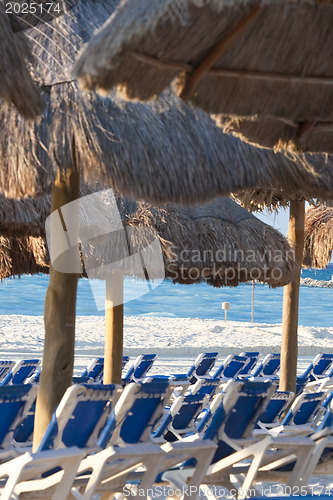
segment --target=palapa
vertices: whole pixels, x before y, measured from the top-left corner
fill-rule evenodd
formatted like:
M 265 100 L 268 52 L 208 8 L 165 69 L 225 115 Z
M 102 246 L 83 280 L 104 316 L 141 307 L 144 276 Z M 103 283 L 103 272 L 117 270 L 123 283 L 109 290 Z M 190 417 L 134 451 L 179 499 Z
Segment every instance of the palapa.
M 240 283 L 257 279 L 272 286 L 282 286 L 292 281 L 299 269 L 294 259 L 294 255 L 285 238 L 278 232 L 255 217 L 229 198 L 218 198 L 213 201 L 197 207 L 183 207 L 175 205 L 167 205 L 163 207 L 155 207 L 143 202 L 134 202 L 127 199 L 118 199 L 118 207 L 125 228 L 135 228 L 134 232 L 129 233 L 132 239 L 130 247 L 134 254 L 143 250 L 157 235 L 160 241 L 163 253 L 165 276 L 175 283 L 188 284 L 206 282 L 213 286 L 236 286 Z M 111 256 L 107 246 L 96 252 L 102 264 Z M 150 262 L 150 276 L 154 269 Z M 92 241 L 92 250 L 96 250 Z M 156 279 L 164 276 L 155 275 Z M 140 229 L 146 230 L 140 233 Z
M 9 20 L 5 12 L 3 4 L 0 4 L 0 98 L 5 100 L 7 103 L 15 105 L 19 113 L 29 119 L 34 118 L 42 112 L 44 105 L 40 94 L 31 76 L 26 64 L 34 61 L 27 41 L 23 33 L 19 33 L 15 34 L 12 30 Z M 4 108 L 7 105 L 1 104 Z
M 161 245 L 164 263 L 165 276 L 175 283 L 190 284 L 204 282 L 216 287 L 225 286 L 236 286 L 240 283 L 255 279 L 267 283 L 273 287 L 282 286 L 291 281 L 298 269 L 287 241 L 280 233 L 264 223 L 229 198 L 219 198 L 202 206 L 188 208 L 175 205 L 168 205 L 164 207 L 155 207 L 143 202 L 137 202 L 118 197 L 116 202 L 124 228 L 135 228 L 128 233 L 131 251 L 135 254 L 143 250 L 157 237 Z M 48 272 L 49 258 L 45 240 L 45 221 L 50 212 L 51 202 L 50 195 L 36 199 L 12 200 L 0 196 L 0 210 L 1 218 L 0 231 L 1 237 L 0 278 L 27 273 Z M 103 263 L 111 256 L 103 239 L 103 248 L 94 246 L 94 241 L 90 243 L 91 255 L 83 254 L 83 265 L 89 264 L 89 258 L 94 258 Z M 154 273 L 154 268 L 150 265 L 150 278 L 163 279 L 164 275 Z M 83 189 L 81 196 L 92 194 L 91 189 Z M 95 224 L 87 213 L 88 226 Z M 114 249 L 116 235 L 111 235 L 111 240 Z M 130 269 L 123 274 L 133 276 Z M 140 280 L 142 275 L 133 275 Z M 119 240 L 119 245 L 123 245 L 123 240 Z
M 308 267 L 317 268 L 326 268 L 329 263 L 330 262 L 333 250 L 333 207 L 320 206 L 318 207 L 309 207 L 306 212 L 305 219 L 305 234 L 304 257 L 304 265 Z
M 116 86 L 129 97 L 146 100 L 160 94 L 177 76 L 176 85 L 179 91 L 185 93 L 193 70 L 198 70 L 201 63 L 205 66 L 196 85 L 188 96 L 193 102 L 209 112 L 247 116 L 259 113 L 304 121 L 314 119 L 329 121 L 333 118 L 333 99 L 331 89 L 333 81 L 333 63 L 330 55 L 333 42 L 331 27 L 333 20 L 333 5 L 331 1 L 321 0 L 290 0 L 257 2 L 253 0 L 207 0 L 203 2 L 196 0 L 163 0 L 159 2 L 152 0 L 127 0 L 121 4 L 115 15 L 97 32 L 77 62 L 76 69 L 80 82 L 88 89 L 96 88 L 107 91 Z
M 235 130 L 257 144 L 284 149 L 292 148 L 301 151 L 332 153 L 333 119 L 333 65 L 331 55 L 333 36 L 330 27 L 333 21 L 333 3 L 325 0 L 292 0 L 256 2 L 252 0 L 241 1 L 209 0 L 202 2 L 195 0 L 164 0 L 160 2 L 127 0 L 91 40 L 76 64 L 76 73 L 82 86 L 87 89 L 96 88 L 104 93 L 115 87 L 124 98 L 145 100 L 155 97 L 173 81 L 178 93 L 204 109 L 220 116 L 222 122 L 231 120 Z M 265 127 L 268 114 L 275 118 L 268 132 Z M 262 115 L 266 119 L 261 123 Z
M 46 103 L 45 113 L 34 122 L 19 119 L 16 110 L 0 105 L 0 119 L 5 130 L 0 139 L 0 190 L 10 198 L 50 193 L 58 167 L 65 168 L 72 163 L 72 143 L 74 139 L 84 182 L 97 182 L 115 187 L 116 191 L 137 199 L 145 199 L 153 203 L 202 203 L 217 196 L 257 186 L 276 186 L 280 197 L 284 194 L 286 201 L 301 196 L 323 199 L 333 198 L 331 160 L 323 156 L 314 159 L 310 156 L 299 159 L 255 148 L 222 132 L 206 114 L 180 102 L 172 93 L 168 93 L 155 103 L 147 104 L 125 102 L 115 97 L 106 99 L 80 92 L 71 77 L 72 65 L 79 49 L 92 35 L 96 27 L 102 25 L 116 7 L 116 2 L 107 0 L 96 5 L 87 0 L 81 0 L 69 13 L 27 31 L 36 62 L 33 77 L 43 88 L 43 96 Z

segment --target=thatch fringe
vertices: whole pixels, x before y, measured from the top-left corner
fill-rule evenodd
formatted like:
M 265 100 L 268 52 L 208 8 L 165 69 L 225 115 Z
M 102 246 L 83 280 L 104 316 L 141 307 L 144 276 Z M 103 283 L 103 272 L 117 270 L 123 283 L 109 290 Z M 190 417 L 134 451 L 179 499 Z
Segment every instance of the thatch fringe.
M 333 207 L 326 207 L 321 206 L 317 207 L 309 207 L 306 212 L 305 223 L 305 235 L 304 258 L 304 265 L 308 267 L 319 268 L 326 268 L 331 259 L 333 248 Z
M 28 119 L 32 119 L 42 112 L 44 106 L 42 98 L 33 81 L 26 66 L 27 63 L 32 62 L 32 55 L 27 41 L 25 37 L 22 33 L 18 34 L 13 33 L 7 16 L 4 11 L 4 7 L 0 2 L 0 97 L 16 106 L 19 112 Z
M 248 25 L 225 51 L 211 69 L 201 79 L 192 96 L 192 101 L 209 112 L 249 116 L 258 114 L 290 118 L 302 122 L 313 119 L 331 121 L 333 117 L 333 98 L 331 90 L 333 75 L 333 63 L 331 59 L 333 11 L 331 3 L 326 1 L 288 0 L 276 2 L 268 0 L 260 3 L 260 12 L 252 24 Z M 147 0 L 127 0 L 122 3 L 118 11 L 113 15 L 88 44 L 77 63 L 76 70 L 81 85 L 90 90 L 96 88 L 107 92 L 116 85 L 121 95 L 131 99 L 147 100 L 161 93 L 177 76 L 176 87 L 181 92 L 188 69 L 197 66 L 220 40 L 227 37 L 230 32 L 248 13 L 254 4 L 252 0 L 237 1 L 209 0 L 202 2 L 195 0 L 184 0 L 180 2 Z M 147 56 L 154 61 L 148 62 L 136 54 Z
M 25 236 L 14 236 L 6 237 L 0 234 L 0 280 L 16 275 L 28 274 L 45 273 L 49 272 L 48 256 L 45 241 L 45 239 L 41 237 Z
M 285 151 L 294 153 L 301 152 L 324 152 L 329 154 L 333 154 L 333 123 L 317 122 L 312 122 L 307 125 L 303 123 L 298 123 L 292 120 L 287 120 L 269 116 L 246 118 L 232 116 L 214 115 L 217 124 L 223 128 L 224 132 L 231 133 L 242 140 L 256 146 L 270 148 L 277 152 Z
M 206 282 L 213 286 L 237 286 L 239 283 L 254 279 L 267 283 L 271 286 L 282 286 L 292 281 L 298 269 L 294 256 L 285 238 L 271 227 L 264 224 L 231 200 L 226 198 L 220 198 L 199 207 L 186 208 L 170 204 L 161 208 L 123 198 L 117 198 L 117 205 L 125 231 L 119 231 L 100 237 L 81 241 L 81 249 L 85 268 L 90 278 L 89 270 L 95 267 L 94 278 L 105 279 L 104 270 L 108 263 L 116 261 L 126 275 L 134 276 L 138 279 L 144 279 L 140 266 L 133 267 L 133 260 L 125 261 L 120 264 L 124 247 L 133 255 L 143 254 L 147 273 L 151 279 L 163 278 L 157 252 L 148 248 L 157 239 L 161 246 L 166 277 L 178 283 L 195 283 Z M 44 225 L 50 203 L 49 197 L 45 196 L 38 200 L 4 201 L 9 208 L 4 225 L 0 229 L 1 238 L 0 269 L 0 279 L 15 274 L 39 272 L 46 272 L 48 265 L 48 255 L 46 251 Z M 92 219 L 92 214 L 97 214 L 96 210 L 92 210 L 94 200 L 86 199 L 80 206 L 80 234 L 100 234 L 100 218 Z M 103 216 L 103 233 L 108 227 Z M 91 190 L 85 189 L 82 194 L 90 194 Z M 110 208 L 111 222 L 114 213 Z M 105 191 L 105 203 L 109 199 Z

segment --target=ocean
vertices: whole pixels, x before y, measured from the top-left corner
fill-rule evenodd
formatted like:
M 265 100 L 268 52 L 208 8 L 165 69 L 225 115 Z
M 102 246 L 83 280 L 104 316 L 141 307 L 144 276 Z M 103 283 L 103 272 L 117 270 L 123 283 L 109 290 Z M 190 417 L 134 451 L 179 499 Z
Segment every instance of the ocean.
M 174 285 L 171 281 L 164 280 L 158 287 L 139 298 L 126 302 L 124 308 L 125 315 L 132 316 L 140 316 L 182 318 L 224 319 L 224 312 L 221 307 L 221 302 L 230 302 L 227 320 L 251 322 L 252 284 L 242 284 L 237 287 L 214 288 L 206 284 L 186 285 Z M 6 280 L 0 284 L 0 315 L 9 314 L 35 315 L 39 316 L 43 315 L 44 300 L 49 278 L 45 275 L 39 275 L 31 276 L 25 275 L 20 278 Z M 312 326 L 333 327 L 333 288 L 322 288 L 301 286 L 300 294 L 299 323 L 303 326 Z M 254 308 L 254 322 L 259 323 L 265 323 L 274 324 L 281 323 L 282 315 L 283 288 L 271 289 L 266 285 L 257 283 L 255 287 Z M 86 279 L 80 279 L 78 288 L 77 315 L 82 316 L 104 316 L 104 310 L 96 307 L 95 297 L 99 304 L 103 303 L 105 295 L 105 282 L 98 281 L 93 283 L 93 294 L 90 281 Z M 303 270 L 302 277 L 309 277 L 313 279 L 329 281 L 333 274 L 333 264 L 330 264 L 326 270 Z M 144 290 L 145 283 L 125 278 L 125 299 Z

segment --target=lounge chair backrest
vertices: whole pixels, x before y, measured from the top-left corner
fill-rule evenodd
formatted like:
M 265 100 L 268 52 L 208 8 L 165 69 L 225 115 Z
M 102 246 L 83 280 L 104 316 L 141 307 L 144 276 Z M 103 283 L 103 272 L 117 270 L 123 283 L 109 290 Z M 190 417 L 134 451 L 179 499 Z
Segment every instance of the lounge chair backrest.
M 216 361 L 219 355 L 219 352 L 211 352 L 209 353 L 203 353 L 199 354 L 191 367 L 188 372 L 187 375 L 188 378 L 194 377 L 202 377 L 209 373 Z
M 38 449 L 40 451 L 51 449 L 58 449 L 73 446 L 81 448 L 88 446 L 96 447 L 98 437 L 113 409 L 122 391 L 121 387 L 113 384 L 108 385 L 92 384 L 78 384 L 68 388 L 53 416 Z
M 265 424 L 270 424 L 274 422 L 277 422 L 287 408 L 294 396 L 294 392 L 284 391 L 275 391 L 272 395 L 267 405 L 265 410 L 259 418 L 259 422 Z
M 19 360 L 8 374 L 3 381 L 3 384 L 24 384 L 30 376 L 31 377 L 38 368 L 41 363 L 40 359 L 34 359 L 30 360 Z
M 0 384 L 2 384 L 4 380 L 8 375 L 11 371 L 15 364 L 15 362 L 14 361 L 0 360 Z
M 103 372 L 104 364 L 104 358 L 102 357 L 98 357 L 93 359 L 86 369 L 85 369 L 81 375 L 83 377 L 87 377 L 92 380 L 96 381 L 97 377 Z
M 167 380 L 155 380 L 151 382 L 137 383 L 131 383 L 126 386 L 116 406 L 114 411 L 108 420 L 98 440 L 99 446 L 103 448 L 108 444 L 132 444 L 147 440 L 151 437 L 153 429 L 163 413 L 165 400 L 169 400 L 171 390 Z
M 248 375 L 252 369 L 253 369 L 256 364 L 260 354 L 259 352 L 241 352 L 239 355 L 247 358 L 248 360 L 246 364 L 243 367 L 238 373 L 238 375 Z
M 123 382 L 127 383 L 131 381 L 139 381 L 144 378 L 149 369 L 151 368 L 157 356 L 156 354 L 145 354 L 139 356 L 135 361 L 132 366 L 124 377 Z
M 205 395 L 209 396 L 209 400 L 211 400 L 218 391 L 221 384 L 221 382 L 219 379 L 209 378 L 200 378 L 202 379 L 198 379 L 196 383 L 192 385 L 190 389 L 190 393 L 193 395 Z
M 300 425 L 304 424 L 309 423 L 314 416 L 321 405 L 324 396 L 324 392 L 320 392 L 316 393 L 303 393 L 297 397 L 293 404 L 284 418 L 281 423 L 283 425 Z
M 297 377 L 296 382 L 296 390 L 295 395 L 297 396 L 303 392 L 303 390 L 308 382 L 309 382 L 309 378 L 305 377 L 301 376 L 303 377 Z
M 215 373 L 213 378 L 235 378 L 247 362 L 247 358 L 242 356 L 234 355 L 229 355 L 223 363 Z
M 318 432 L 323 431 L 327 429 L 333 429 L 333 398 L 331 397 L 327 405 L 325 413 L 318 427 Z M 331 396 L 333 395 L 331 392 Z
M 123 370 L 130 359 L 130 357 L 129 356 L 125 356 L 124 354 L 122 361 L 122 368 Z
M 154 434 L 154 438 L 162 437 L 166 440 L 171 442 L 176 441 L 179 437 L 179 435 L 183 436 L 184 434 L 195 431 L 194 423 L 198 415 L 206 405 L 209 397 L 208 395 L 200 394 L 191 395 L 191 394 L 186 396 L 180 396 L 175 400 L 167 414 L 165 416 Z
M 279 354 L 271 353 L 266 356 L 255 371 L 254 371 L 253 375 L 254 377 L 263 376 L 275 376 L 278 371 L 280 367 L 280 356 Z
M 330 376 L 330 370 L 333 364 L 333 354 L 327 354 L 321 353 L 323 354 L 318 354 L 310 364 L 309 366 L 305 371 L 302 376 L 305 377 L 310 377 L 311 381 L 318 377 Z
M 16 428 L 29 410 L 37 395 L 37 386 L 27 385 L 8 385 L 0 387 L 0 448 L 8 448 L 12 443 L 13 435 Z
M 275 385 L 268 381 L 261 382 L 245 380 L 244 382 L 232 381 L 228 387 L 225 395 L 218 409 L 213 416 L 210 424 L 204 432 L 203 438 L 211 439 L 217 442 L 218 447 L 213 459 L 213 463 L 227 456 L 231 453 L 235 451 L 230 444 L 232 440 L 243 439 L 251 436 L 259 417 L 265 409 L 271 396 L 275 389 Z

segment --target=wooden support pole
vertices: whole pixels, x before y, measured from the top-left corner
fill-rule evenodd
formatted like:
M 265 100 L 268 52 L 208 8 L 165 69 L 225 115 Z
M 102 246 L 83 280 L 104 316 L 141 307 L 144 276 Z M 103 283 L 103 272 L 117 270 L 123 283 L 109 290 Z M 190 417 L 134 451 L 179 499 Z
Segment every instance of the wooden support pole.
M 116 271 L 109 275 L 106 280 L 106 296 L 105 319 L 105 345 L 104 368 L 103 383 L 108 384 L 112 383 L 121 384 L 123 348 L 123 295 L 124 279 L 122 271 Z
M 45 338 L 42 370 L 37 400 L 33 444 L 34 451 L 36 450 L 47 428 L 54 410 L 59 403 L 64 393 L 72 382 L 74 359 L 75 323 L 76 301 L 78 274 L 68 274 L 57 271 L 50 265 L 50 278 L 45 300 L 44 312 Z M 51 212 L 58 210 L 64 205 L 79 198 L 79 173 L 77 168 L 58 171 L 53 191 Z
M 304 234 L 305 201 L 291 201 L 290 206 L 290 215 L 288 237 L 290 245 L 294 247 L 296 260 L 300 267 L 298 274 L 294 281 L 290 284 L 284 287 L 282 329 L 281 362 L 280 377 L 280 390 L 285 391 L 295 391 L 296 386 L 297 366 L 298 344 L 297 336 L 298 326 L 298 315 L 299 299 L 300 277 L 303 260 Z

